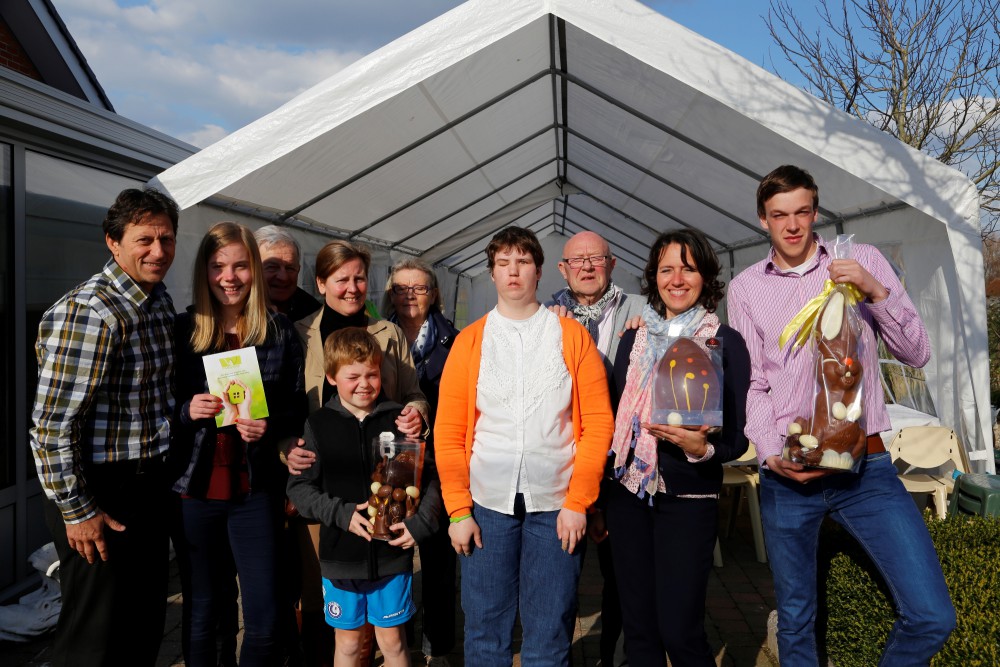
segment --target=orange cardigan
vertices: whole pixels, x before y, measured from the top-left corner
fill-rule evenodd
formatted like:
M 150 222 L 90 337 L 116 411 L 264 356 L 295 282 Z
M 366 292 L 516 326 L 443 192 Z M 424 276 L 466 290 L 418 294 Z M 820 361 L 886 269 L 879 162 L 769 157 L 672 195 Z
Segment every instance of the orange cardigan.
M 572 318 L 559 318 L 562 328 L 563 356 L 572 381 L 572 415 L 576 448 L 573 470 L 563 507 L 583 514 L 597 498 L 614 429 L 605 368 L 592 338 L 585 328 Z M 474 429 L 478 414 L 476 410 L 476 395 L 486 315 L 462 330 L 456 338 L 447 359 L 440 384 L 440 394 L 434 432 L 435 459 L 440 478 L 442 494 L 449 516 L 454 517 L 468 514 L 474 506 L 470 490 L 470 464 L 473 448 Z

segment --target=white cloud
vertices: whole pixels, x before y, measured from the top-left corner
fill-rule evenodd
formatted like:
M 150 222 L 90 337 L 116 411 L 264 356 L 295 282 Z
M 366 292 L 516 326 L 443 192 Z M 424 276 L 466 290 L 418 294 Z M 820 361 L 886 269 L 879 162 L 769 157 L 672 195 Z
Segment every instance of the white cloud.
M 332 75 L 370 51 L 459 4 L 456 0 L 387 0 L 316 2 L 309 0 L 289 0 L 279 3 L 267 0 L 54 0 L 54 5 L 119 114 L 202 147 L 268 113 L 307 88 Z
M 202 147 L 255 120 L 373 50 L 460 4 L 458 0 L 253 0 L 51 0 L 119 114 L 196 145 Z

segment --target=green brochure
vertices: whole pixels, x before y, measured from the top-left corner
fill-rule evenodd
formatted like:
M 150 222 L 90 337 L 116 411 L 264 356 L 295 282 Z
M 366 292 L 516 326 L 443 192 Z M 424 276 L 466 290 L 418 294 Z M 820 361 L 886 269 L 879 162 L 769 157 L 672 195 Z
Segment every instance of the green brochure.
M 216 417 L 217 426 L 222 427 L 234 424 L 237 418 L 250 419 L 262 419 L 269 416 L 269 414 L 255 347 L 249 347 L 204 356 L 203 361 L 210 393 L 221 398 L 223 403 L 223 409 Z

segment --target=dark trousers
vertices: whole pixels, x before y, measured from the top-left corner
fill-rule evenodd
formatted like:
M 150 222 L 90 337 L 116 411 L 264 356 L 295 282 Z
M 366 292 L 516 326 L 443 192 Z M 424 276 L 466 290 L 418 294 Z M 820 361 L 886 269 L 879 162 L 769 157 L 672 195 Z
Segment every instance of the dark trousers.
M 603 579 L 603 584 L 601 606 L 601 621 L 602 627 L 600 641 L 600 658 L 603 667 L 613 667 L 618 664 L 615 660 L 616 649 L 623 629 L 622 614 L 617 583 L 614 568 L 613 556 L 610 537 L 605 539 L 596 545 L 600 571 Z
M 710 667 L 715 665 L 704 628 L 705 600 L 717 530 L 718 500 L 681 498 L 657 494 L 651 508 L 647 498 L 640 499 L 617 483 L 609 494 L 606 513 L 622 610 L 628 660 L 631 667 L 666 667 L 666 653 L 674 667 L 701 666 Z
M 52 650 L 52 666 L 57 667 L 99 667 L 124 665 L 153 666 L 163 637 L 167 595 L 169 538 L 166 519 L 168 494 L 161 465 L 150 465 L 144 470 L 131 461 L 86 467 L 84 474 L 88 489 L 101 510 L 127 527 L 122 533 L 106 528 L 104 533 L 109 559 L 91 564 L 68 545 L 65 524 L 56 503 L 45 499 L 44 514 L 60 560 L 59 574 L 62 606 Z
M 452 546 L 448 532 L 449 523 L 447 516 L 442 515 L 439 530 L 419 545 L 420 556 L 423 618 L 422 652 L 428 656 L 445 656 L 451 653 L 455 647 L 456 603 L 456 552 Z
M 231 593 L 220 592 L 219 579 L 232 576 L 231 562 L 235 562 L 241 590 L 244 624 L 244 635 L 239 664 L 245 667 L 272 664 L 275 649 L 276 611 L 276 560 L 279 499 L 267 493 L 252 493 L 244 499 L 227 501 L 181 498 L 182 543 L 176 546 L 178 557 L 184 561 L 181 568 L 183 595 L 190 601 L 185 607 L 183 630 L 187 637 L 188 654 L 185 662 L 191 667 L 216 667 L 216 639 L 219 626 L 232 602 Z M 231 549 L 232 561 L 227 556 Z

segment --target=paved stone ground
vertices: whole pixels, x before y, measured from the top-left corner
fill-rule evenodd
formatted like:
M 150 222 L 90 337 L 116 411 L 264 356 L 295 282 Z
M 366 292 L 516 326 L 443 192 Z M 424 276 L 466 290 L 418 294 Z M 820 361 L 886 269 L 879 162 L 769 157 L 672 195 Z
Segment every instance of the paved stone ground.
M 706 623 L 709 639 L 719 667 L 771 667 L 778 664 L 766 647 L 768 613 L 775 607 L 771 576 L 767 564 L 756 563 L 749 524 L 745 511 L 737 517 L 735 530 L 730 538 L 722 537 L 721 544 L 724 566 L 713 570 L 708 587 Z M 584 570 L 579 590 L 579 613 L 573 647 L 573 667 L 597 667 L 599 659 L 601 577 L 598 570 L 596 552 L 592 552 L 585 561 Z M 169 591 L 167 619 L 158 667 L 183 666 L 180 641 L 180 594 L 178 577 L 173 567 Z M 46 664 L 51 636 L 47 636 L 26 644 L 0 642 L 0 666 L 42 667 Z M 448 657 L 454 667 L 462 667 L 466 664 L 461 654 L 462 618 L 459 610 L 458 645 L 455 654 Z M 423 664 L 423 657 L 418 650 L 413 650 L 413 665 Z M 728 512 L 728 498 L 723 498 L 721 515 L 725 518 Z M 516 655 L 514 665 L 520 667 L 520 660 Z M 515 643 L 515 651 L 519 650 L 519 643 Z M 420 599 L 419 589 L 414 594 Z

